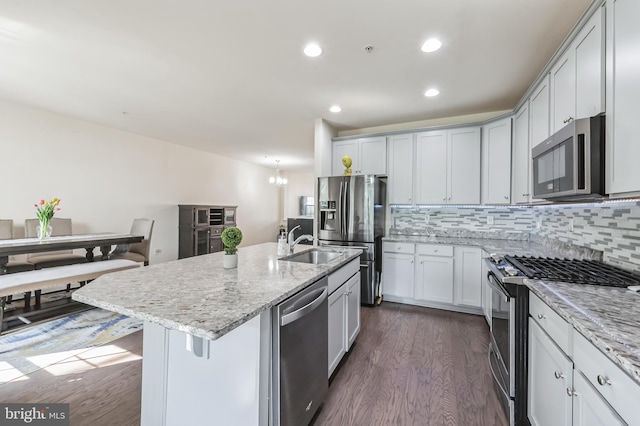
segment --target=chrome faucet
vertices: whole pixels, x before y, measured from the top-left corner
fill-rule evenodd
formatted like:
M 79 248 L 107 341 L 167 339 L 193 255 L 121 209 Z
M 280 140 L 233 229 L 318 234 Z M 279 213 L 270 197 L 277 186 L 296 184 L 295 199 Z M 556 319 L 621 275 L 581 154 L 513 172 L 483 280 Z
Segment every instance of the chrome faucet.
M 294 231 L 297 229 L 301 228 L 301 226 L 297 225 L 289 231 L 288 235 L 288 239 L 289 253 L 293 254 L 294 247 L 299 243 L 304 240 L 309 241 L 313 241 L 313 236 L 308 234 L 301 235 L 301 236 L 294 240 Z

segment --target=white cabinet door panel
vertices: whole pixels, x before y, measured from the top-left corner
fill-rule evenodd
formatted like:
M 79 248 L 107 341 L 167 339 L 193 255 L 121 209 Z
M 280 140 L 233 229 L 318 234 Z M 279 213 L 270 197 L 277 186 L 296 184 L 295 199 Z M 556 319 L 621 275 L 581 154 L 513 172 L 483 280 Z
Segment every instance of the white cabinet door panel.
M 602 397 L 584 378 L 580 372 L 574 371 L 573 388 L 574 393 L 573 402 L 573 426 L 600 426 L 605 425 L 610 426 L 626 424 L 622 420 Z
M 565 355 L 534 321 L 529 317 L 529 357 L 528 376 L 529 380 L 528 387 L 528 418 L 533 426 L 544 426 L 565 425 L 570 426 L 572 422 L 572 397 L 567 393 L 567 389 L 571 389 L 573 382 L 573 363 Z
M 582 118 L 594 116 L 604 111 L 604 91 L 605 87 L 604 74 L 604 34 L 602 30 L 603 24 L 604 11 L 601 7 L 588 22 L 579 34 L 574 44 L 576 83 L 576 118 Z
M 352 172 L 358 168 L 358 153 L 359 149 L 357 140 L 350 140 L 346 141 L 332 142 L 332 175 L 337 176 L 343 175 L 345 168 L 342 162 L 342 158 L 346 155 L 352 158 L 353 163 L 352 166 Z
M 454 304 L 476 307 L 482 307 L 482 259 L 481 257 L 482 249 L 473 247 L 467 247 L 455 246 L 454 269 Z
M 386 137 L 378 137 L 376 138 L 364 138 L 359 140 L 359 164 L 357 174 L 362 174 L 387 175 L 387 154 Z
M 551 71 L 550 78 L 550 83 L 551 95 L 550 100 L 552 124 L 552 133 L 556 132 L 569 123 L 569 121 L 575 119 L 575 68 L 573 51 L 569 51 L 561 58 Z
M 511 199 L 511 118 L 506 118 L 483 126 L 482 131 L 482 204 L 509 204 Z
M 449 167 L 448 176 L 449 186 L 448 191 L 449 195 L 448 200 L 448 204 L 480 204 L 480 153 L 481 149 L 480 142 L 480 128 L 476 127 L 468 127 L 470 128 L 454 129 L 449 131 Z
M 528 203 L 530 191 L 529 189 L 531 177 L 531 152 L 529 144 L 529 102 L 527 101 L 516 113 L 514 120 L 514 124 L 512 148 L 512 202 L 516 204 L 519 203 Z
M 413 169 L 414 153 L 413 134 L 406 134 L 404 135 L 396 135 L 389 137 L 388 143 L 389 155 L 388 186 L 389 204 L 413 204 Z
M 549 78 L 547 75 L 533 93 L 530 99 L 530 147 L 533 148 L 539 144 L 549 136 Z
M 383 253 L 383 267 L 382 290 L 384 295 L 388 295 L 400 297 L 414 298 L 414 255 L 391 253 Z
M 445 303 L 449 304 L 453 303 L 453 258 L 433 256 L 418 256 L 418 262 L 416 270 L 416 290 L 415 299 Z
M 447 131 L 434 131 L 424 132 L 417 134 L 416 151 L 416 204 L 445 204 L 447 201 Z
M 345 300 L 346 286 L 344 284 L 328 297 L 328 303 L 328 376 L 329 378 L 346 352 L 346 329 L 345 324 L 346 316 Z
M 350 349 L 360 330 L 360 314 L 361 294 L 360 283 L 361 277 L 358 271 L 346 284 L 346 333 L 347 341 L 346 345 L 347 351 Z

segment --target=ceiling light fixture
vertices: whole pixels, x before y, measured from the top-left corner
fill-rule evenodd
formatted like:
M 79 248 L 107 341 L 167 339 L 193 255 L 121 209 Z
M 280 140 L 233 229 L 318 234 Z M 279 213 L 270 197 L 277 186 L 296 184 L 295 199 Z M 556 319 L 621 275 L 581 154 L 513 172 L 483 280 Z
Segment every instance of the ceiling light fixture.
M 443 43 L 439 40 L 435 38 L 431 38 L 424 42 L 424 43 L 421 48 L 422 52 L 429 53 L 434 52 L 441 48 L 442 44 Z
M 279 164 L 280 160 L 276 160 L 276 175 L 271 177 L 270 178 L 269 180 L 270 184 L 273 184 L 279 187 L 286 185 L 288 181 L 282 174 L 279 168 Z
M 330 112 L 337 113 L 338 113 L 342 111 L 342 109 L 341 107 L 337 105 L 334 105 L 329 108 Z
M 427 97 L 432 97 L 436 96 L 440 93 L 437 89 L 433 88 L 429 89 L 423 94 Z
M 304 51 L 305 55 L 309 56 L 310 57 L 316 57 L 321 55 L 323 51 L 321 47 L 318 44 L 312 43 L 305 45 Z

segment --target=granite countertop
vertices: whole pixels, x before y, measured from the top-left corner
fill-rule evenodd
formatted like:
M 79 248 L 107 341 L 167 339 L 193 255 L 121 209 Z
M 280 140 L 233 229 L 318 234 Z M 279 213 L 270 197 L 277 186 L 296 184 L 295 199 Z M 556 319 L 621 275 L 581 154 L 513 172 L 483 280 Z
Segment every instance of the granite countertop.
M 640 294 L 621 288 L 553 282 L 545 282 L 533 280 L 525 280 L 525 285 L 546 303 L 603 353 L 635 380 L 640 385 Z
M 497 254 L 502 256 L 508 254 L 512 255 L 529 256 L 564 257 L 586 257 L 582 248 L 555 247 L 534 242 L 520 240 L 498 239 L 479 238 L 467 237 L 430 236 L 391 235 L 383 238 L 383 241 L 390 242 L 420 243 L 471 246 L 476 246 L 481 248 L 490 254 Z M 588 257 L 593 258 L 590 254 Z
M 224 269 L 222 265 L 223 252 L 182 259 L 104 275 L 73 293 L 73 299 L 95 306 L 211 340 L 218 338 L 339 268 L 362 253 L 359 249 L 341 249 L 342 255 L 328 263 L 318 265 L 278 260 L 276 243 L 265 243 L 238 249 L 238 269 Z M 303 247 L 297 246 L 295 252 L 309 250 L 309 246 Z

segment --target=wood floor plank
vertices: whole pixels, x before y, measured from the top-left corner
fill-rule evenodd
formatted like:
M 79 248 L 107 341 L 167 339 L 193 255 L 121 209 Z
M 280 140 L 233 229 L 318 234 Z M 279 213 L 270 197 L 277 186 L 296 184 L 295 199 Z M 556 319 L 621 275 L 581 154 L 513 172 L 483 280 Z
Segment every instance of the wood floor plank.
M 488 329 L 483 317 L 386 302 L 379 307 L 362 309 L 362 329 L 354 346 L 332 379 L 326 401 L 314 422 L 314 426 L 409 425 L 452 425 L 505 426 L 508 422 L 500 406 L 487 363 Z M 0 400 L 8 402 L 70 402 L 71 424 L 75 426 L 121 426 L 138 425 L 140 421 L 141 360 L 134 360 L 87 370 L 80 372 L 55 376 L 42 369 L 30 374 L 29 379 L 0 385 Z M 132 354 L 142 355 L 142 332 L 137 332 L 111 343 Z M 87 364 L 97 363 L 100 359 L 97 348 L 82 354 Z
M 362 329 L 355 345 L 333 378 L 326 401 L 314 422 L 314 426 L 379 425 L 508 425 L 508 420 L 503 412 L 489 371 L 487 355 L 489 340 L 488 328 L 484 317 L 386 302 L 375 308 L 361 308 Z

